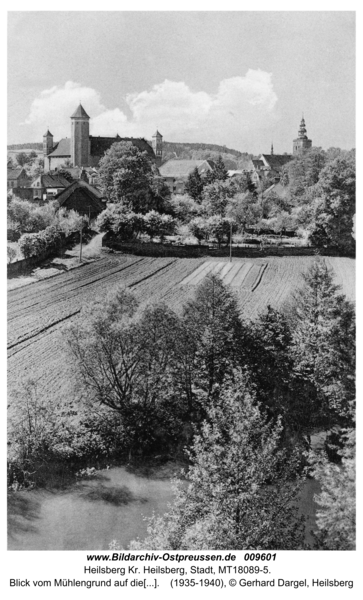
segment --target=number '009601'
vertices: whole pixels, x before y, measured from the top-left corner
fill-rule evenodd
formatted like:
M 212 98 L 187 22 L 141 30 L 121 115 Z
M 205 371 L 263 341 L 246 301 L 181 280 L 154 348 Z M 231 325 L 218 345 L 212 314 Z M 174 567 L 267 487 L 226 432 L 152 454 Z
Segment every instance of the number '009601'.
M 245 553 L 244 558 L 245 561 L 275 561 L 276 557 L 276 553 Z

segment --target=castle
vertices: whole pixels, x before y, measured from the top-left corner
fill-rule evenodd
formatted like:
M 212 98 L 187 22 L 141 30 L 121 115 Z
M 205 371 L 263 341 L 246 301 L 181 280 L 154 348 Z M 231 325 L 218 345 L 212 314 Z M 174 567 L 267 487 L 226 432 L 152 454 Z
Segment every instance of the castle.
M 73 167 L 97 167 L 100 160 L 108 149 L 116 142 L 130 142 L 141 150 L 146 151 L 157 167 L 161 166 L 162 158 L 162 136 L 157 130 L 152 137 L 152 147 L 144 138 L 122 138 L 118 134 L 114 137 L 98 137 L 89 135 L 89 124 L 90 118 L 80 103 L 78 107 L 71 117 L 71 137 L 62 139 L 55 145 L 53 141 L 53 136 L 48 129 L 43 138 L 44 172 L 52 171 L 58 168 L 64 164 L 66 160 L 70 161 Z

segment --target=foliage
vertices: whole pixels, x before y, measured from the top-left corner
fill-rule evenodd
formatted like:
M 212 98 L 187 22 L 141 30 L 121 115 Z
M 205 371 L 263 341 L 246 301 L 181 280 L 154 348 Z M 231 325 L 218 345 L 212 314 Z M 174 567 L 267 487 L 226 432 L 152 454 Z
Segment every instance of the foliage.
M 22 384 L 12 399 L 8 411 L 8 434 L 10 482 L 13 487 L 21 484 L 26 486 L 35 481 L 42 482 L 42 472 L 54 468 L 54 462 L 70 463 L 75 460 L 90 458 L 96 459 L 102 456 L 110 456 L 123 450 L 124 434 L 117 414 L 104 408 L 88 403 L 84 405 L 81 400 L 77 402 L 67 401 L 49 401 L 40 395 L 37 382 L 29 378 Z
M 181 195 L 174 195 L 171 197 L 170 204 L 171 210 L 174 216 L 184 223 L 189 223 L 193 219 L 199 216 L 201 212 L 201 205 L 194 200 L 186 194 Z
M 229 199 L 235 195 L 236 191 L 235 187 L 232 181 L 216 181 L 205 186 L 203 190 L 202 199 L 202 206 L 207 216 L 215 216 L 226 217 L 226 209 Z
M 234 367 L 238 364 L 240 349 L 243 337 L 243 329 L 239 314 L 238 304 L 235 297 L 218 276 L 211 275 L 206 277 L 198 287 L 194 299 L 187 302 L 184 307 L 183 314 L 183 323 L 187 339 L 185 345 L 186 355 L 183 357 L 188 359 L 188 371 L 192 384 L 207 394 L 207 401 L 212 393 L 215 385 L 221 385 L 227 375 L 232 376 Z
M 292 425 L 295 421 L 300 419 L 300 415 L 296 411 L 296 407 L 292 410 L 289 390 L 291 383 L 291 372 L 293 365 L 291 350 L 292 335 L 289 324 L 285 316 L 270 306 L 268 306 L 267 311 L 263 314 L 247 328 L 245 344 L 243 350 L 243 355 L 255 386 L 257 399 L 263 406 L 268 408 L 269 413 L 275 416 L 279 415 L 283 417 L 284 424 Z
M 294 374 L 297 379 L 295 387 L 299 390 L 300 397 L 305 404 L 305 414 L 309 416 L 312 423 L 322 421 L 329 425 L 338 422 L 351 424 L 354 411 L 353 403 L 355 396 L 355 324 L 354 307 L 339 292 L 339 287 L 333 283 L 332 274 L 322 259 L 317 259 L 307 273 L 303 275 L 304 286 L 293 295 L 293 304 L 287 309 L 292 335 L 291 351 L 294 362 Z
M 12 197 L 8 205 L 8 219 L 12 229 L 15 229 L 21 233 L 33 233 L 44 229 L 54 223 L 56 211 L 56 205 L 53 203 L 49 203 L 42 206 L 16 197 Z
M 41 255 L 58 249 L 62 240 L 62 235 L 58 228 L 54 226 L 50 226 L 36 233 L 23 234 L 19 240 L 19 247 L 24 257 L 27 258 L 34 256 L 41 256 Z
M 34 180 L 35 179 L 44 172 L 44 159 L 35 157 L 31 162 L 25 164 L 26 174 Z
M 214 163 L 214 167 L 212 171 L 208 171 L 205 177 L 205 181 L 209 184 L 213 183 L 216 181 L 226 181 L 228 177 L 228 171 L 224 163 L 221 155 L 219 155 L 217 161 Z
M 171 215 L 161 214 L 153 210 L 149 212 L 143 216 L 143 231 L 148 234 L 152 238 L 158 235 L 162 240 L 165 236 L 174 234 L 175 226 L 175 221 Z
M 204 187 L 204 182 L 199 172 L 197 166 L 189 175 L 186 182 L 185 186 L 185 190 L 190 197 L 197 202 L 201 202 L 203 189 Z
M 12 263 L 16 256 L 16 251 L 13 247 L 9 246 L 7 246 L 7 258 L 8 264 Z
M 122 204 L 111 204 L 97 217 L 96 226 L 101 232 L 112 232 L 120 236 L 123 240 L 128 241 L 136 237 L 143 229 L 143 215 L 135 213 L 131 211 L 126 211 Z
M 304 528 L 294 503 L 299 489 L 296 473 L 299 462 L 295 455 L 288 457 L 279 447 L 281 424 L 268 422 L 261 412 L 245 382 L 239 377 L 234 384 L 224 388 L 219 397 L 208 410 L 207 419 L 196 436 L 190 454 L 192 464 L 187 475 L 189 486 L 178 481 L 176 501 L 164 517 L 153 517 L 149 523 L 148 536 L 145 540 L 131 543 L 131 549 L 235 550 L 246 549 L 302 549 Z
M 130 142 L 120 142 L 112 145 L 101 159 L 99 166 L 99 182 L 108 201 L 121 204 L 125 209 L 130 211 L 144 213 L 153 208 L 154 200 L 151 190 L 154 177 L 151 160 L 147 153 L 142 151 L 136 146 Z M 156 193 L 154 188 L 154 198 Z
M 318 245 L 333 245 L 344 251 L 354 251 L 355 243 L 352 235 L 353 217 L 355 213 L 355 164 L 353 158 L 342 158 L 338 157 L 331 162 L 321 171 L 319 180 L 316 190 L 316 195 L 322 200 L 317 207 L 315 217 L 316 225 L 311 236 L 311 241 Z
M 179 322 L 177 316 L 165 306 L 148 307 L 137 319 L 137 301 L 131 293 L 120 288 L 99 305 L 91 305 L 84 323 L 70 326 L 67 337 L 71 351 L 77 360 L 83 380 L 89 395 L 102 405 L 107 406 L 119 413 L 129 448 L 143 452 L 162 443 L 166 445 L 180 436 L 180 414 L 183 410 L 183 406 L 177 403 L 173 397 L 171 374 L 172 362 L 174 354 L 175 334 Z
M 356 475 L 355 470 L 355 430 L 351 429 L 343 432 L 344 447 L 341 453 L 342 459 L 340 465 L 333 464 L 325 457 L 318 459 L 314 469 L 314 476 L 319 482 L 321 486 L 321 492 L 313 498 L 318 505 L 316 520 L 317 527 L 316 544 L 318 549 L 331 550 L 355 550 L 356 513 L 355 484 Z
M 232 233 L 236 231 L 237 227 L 235 221 L 231 218 L 223 217 L 217 215 L 209 217 L 206 221 L 207 227 L 210 235 L 216 239 L 219 247 L 224 240 L 228 244 L 230 239 L 231 229 Z
M 261 215 L 261 205 L 256 201 L 256 197 L 248 191 L 245 192 L 240 192 L 235 195 L 229 201 L 226 212 L 227 216 L 233 219 L 240 230 L 244 233 L 247 228 L 258 225 Z
M 294 197 L 298 197 L 303 195 L 308 187 L 315 185 L 319 180 L 319 176 L 326 163 L 326 153 L 320 148 L 312 148 L 312 149 L 296 156 L 283 167 L 281 178 L 283 185 L 288 186 L 291 194 Z
M 56 217 L 56 222 L 57 228 L 67 236 L 76 231 L 80 231 L 81 227 L 83 229 L 88 226 L 88 221 L 87 217 L 81 215 L 73 209 L 68 211 L 68 210 L 64 208 L 60 208 L 57 212 Z
M 16 159 L 17 163 L 19 166 L 23 166 L 28 163 L 31 162 L 32 158 L 27 154 L 23 152 L 19 152 L 21 153 L 16 154 Z
M 200 217 L 196 217 L 189 222 L 188 227 L 191 234 L 197 239 L 199 244 L 200 244 L 202 240 L 208 240 L 210 232 L 207 219 Z

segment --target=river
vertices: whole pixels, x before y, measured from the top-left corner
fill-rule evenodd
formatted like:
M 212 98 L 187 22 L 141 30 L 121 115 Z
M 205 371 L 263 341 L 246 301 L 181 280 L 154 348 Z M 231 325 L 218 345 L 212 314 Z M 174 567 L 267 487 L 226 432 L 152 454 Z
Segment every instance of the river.
M 37 489 L 8 494 L 8 550 L 108 550 L 110 542 L 116 538 L 122 548 L 126 548 L 132 539 L 145 537 L 147 524 L 143 518 L 151 516 L 154 511 L 158 514 L 166 513 L 168 502 L 174 501 L 170 478 L 158 478 L 158 474 L 146 477 L 138 472 L 132 473 L 124 467 L 115 467 L 97 472 L 97 476 L 91 479 L 78 481 L 64 491 L 56 490 L 52 491 Z

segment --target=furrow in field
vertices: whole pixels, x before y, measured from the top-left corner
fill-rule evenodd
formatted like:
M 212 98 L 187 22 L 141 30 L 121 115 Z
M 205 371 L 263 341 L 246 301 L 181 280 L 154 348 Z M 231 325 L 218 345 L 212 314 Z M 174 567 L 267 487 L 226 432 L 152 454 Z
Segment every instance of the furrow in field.
M 231 283 L 238 272 L 243 266 L 244 263 L 239 262 L 237 263 L 232 263 L 232 267 L 225 276 L 223 280 L 224 284 L 229 285 L 227 284 L 232 284 Z
M 207 268 L 208 263 L 206 262 L 204 262 L 194 271 L 187 277 L 181 282 L 181 285 L 187 285 L 192 284 L 193 279 L 196 277 Z
M 230 286 L 235 287 L 240 287 L 248 273 L 253 266 L 253 264 L 248 262 L 243 264 L 242 265 L 242 266 L 231 282 Z

